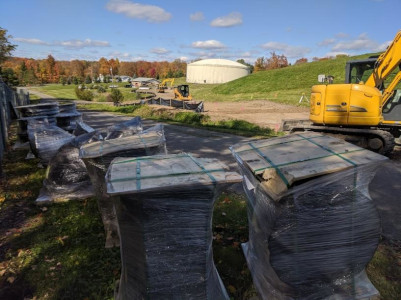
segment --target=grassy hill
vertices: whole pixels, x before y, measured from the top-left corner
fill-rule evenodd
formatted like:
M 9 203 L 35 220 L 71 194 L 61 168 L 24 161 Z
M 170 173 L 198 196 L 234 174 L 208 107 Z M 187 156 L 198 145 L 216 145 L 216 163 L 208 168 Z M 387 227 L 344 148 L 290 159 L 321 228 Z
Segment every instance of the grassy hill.
M 223 101 L 266 99 L 282 103 L 297 104 L 303 92 L 308 97 L 310 90 L 313 85 L 318 84 L 317 78 L 319 74 L 333 75 L 335 83 L 343 83 L 345 78 L 345 65 L 348 60 L 361 59 L 368 57 L 373 54 L 365 54 L 353 57 L 340 57 L 333 59 L 308 63 L 286 67 L 286 68 L 257 72 L 250 75 L 224 84 L 203 86 L 198 84 L 191 84 L 191 92 L 196 99 L 201 99 Z

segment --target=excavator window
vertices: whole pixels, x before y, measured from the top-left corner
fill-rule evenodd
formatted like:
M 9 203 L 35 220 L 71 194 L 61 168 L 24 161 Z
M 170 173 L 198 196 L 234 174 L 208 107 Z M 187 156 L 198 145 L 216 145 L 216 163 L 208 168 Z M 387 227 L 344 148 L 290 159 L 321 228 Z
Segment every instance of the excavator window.
M 368 62 L 364 63 L 351 65 L 351 82 L 349 83 L 358 83 L 361 81 L 365 82 L 369 77 L 372 73 L 374 69 L 374 63 Z
M 181 85 L 180 88 L 180 92 L 183 97 L 188 97 L 189 93 L 189 87 L 186 85 Z

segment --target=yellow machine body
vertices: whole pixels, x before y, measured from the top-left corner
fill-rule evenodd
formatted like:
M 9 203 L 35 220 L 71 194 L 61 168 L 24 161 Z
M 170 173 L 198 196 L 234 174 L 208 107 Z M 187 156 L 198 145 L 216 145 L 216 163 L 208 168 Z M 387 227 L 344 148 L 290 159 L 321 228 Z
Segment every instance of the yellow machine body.
M 317 85 L 313 86 L 310 101 L 310 119 L 314 124 L 344 126 L 377 126 L 383 121 L 381 104 L 382 100 L 382 94 L 377 88 L 368 86 L 361 84 L 331 84 L 329 85 Z

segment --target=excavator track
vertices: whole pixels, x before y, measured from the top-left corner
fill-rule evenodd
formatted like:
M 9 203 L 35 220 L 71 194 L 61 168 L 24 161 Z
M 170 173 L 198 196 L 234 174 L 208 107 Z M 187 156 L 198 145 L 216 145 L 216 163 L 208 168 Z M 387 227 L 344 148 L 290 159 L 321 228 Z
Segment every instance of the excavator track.
M 367 149 L 377 152 L 381 154 L 386 155 L 390 154 L 393 150 L 395 146 L 395 139 L 393 135 L 389 132 L 384 130 L 376 129 L 350 128 L 336 127 L 322 126 L 308 125 L 303 126 L 298 126 L 291 128 L 290 132 L 309 131 L 320 132 L 329 134 L 343 139 L 347 141 Z

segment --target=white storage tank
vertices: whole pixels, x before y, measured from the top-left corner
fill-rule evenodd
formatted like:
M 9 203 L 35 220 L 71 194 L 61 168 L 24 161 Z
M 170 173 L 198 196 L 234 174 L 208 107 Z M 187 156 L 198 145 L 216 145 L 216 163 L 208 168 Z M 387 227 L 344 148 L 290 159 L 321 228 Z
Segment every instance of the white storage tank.
M 230 81 L 246 76 L 250 74 L 250 69 L 246 66 L 237 62 L 232 61 L 224 59 L 206 59 L 191 63 L 187 65 L 187 74 L 186 81 L 190 83 L 212 84 L 229 82 Z

